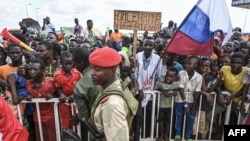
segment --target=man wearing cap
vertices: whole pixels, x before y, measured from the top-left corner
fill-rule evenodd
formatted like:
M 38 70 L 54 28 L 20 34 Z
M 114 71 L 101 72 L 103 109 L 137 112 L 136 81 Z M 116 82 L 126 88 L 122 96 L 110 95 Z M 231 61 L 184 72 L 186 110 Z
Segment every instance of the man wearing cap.
M 102 140 L 113 141 L 129 141 L 129 131 L 132 120 L 135 114 L 137 109 L 138 103 L 131 93 L 127 88 L 123 89 L 120 79 L 116 76 L 116 69 L 121 61 L 121 57 L 114 49 L 107 47 L 102 47 L 104 48 L 97 49 L 91 53 L 89 57 L 89 61 L 91 65 L 91 77 L 93 85 L 99 85 L 104 89 L 99 95 L 92 108 L 90 120 L 94 127 L 100 132 L 104 132 L 105 136 Z

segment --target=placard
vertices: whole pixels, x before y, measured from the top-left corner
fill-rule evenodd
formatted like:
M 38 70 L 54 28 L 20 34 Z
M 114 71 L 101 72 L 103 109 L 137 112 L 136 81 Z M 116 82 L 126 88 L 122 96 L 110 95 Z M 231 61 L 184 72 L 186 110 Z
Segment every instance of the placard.
M 141 30 L 146 31 L 144 30 L 151 31 L 159 31 L 161 28 L 161 19 L 162 13 L 160 12 L 156 12 L 140 11 L 136 11 L 118 10 L 114 10 L 114 29 L 134 30 Z

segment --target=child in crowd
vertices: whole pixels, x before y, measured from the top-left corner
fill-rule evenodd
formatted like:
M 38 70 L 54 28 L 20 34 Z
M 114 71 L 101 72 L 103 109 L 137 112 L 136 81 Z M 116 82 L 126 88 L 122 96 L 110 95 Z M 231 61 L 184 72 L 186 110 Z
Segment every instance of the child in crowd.
M 31 51 L 26 51 L 25 49 L 24 53 L 25 61 L 26 64 L 29 64 L 31 60 L 35 58 L 36 57 L 34 53 Z
M 130 71 L 130 67 L 128 66 L 121 66 L 121 75 L 120 75 L 122 82 L 123 88 L 124 88 L 128 87 L 131 91 L 132 89 L 131 84 L 131 80 L 130 75 L 131 77 Z
M 42 60 L 38 58 L 34 58 L 30 63 L 28 72 L 31 79 L 27 81 L 26 86 L 26 87 L 31 98 L 44 98 L 47 100 L 52 99 L 56 89 L 54 79 L 50 77 L 45 77 L 44 74 L 46 66 L 43 60 Z M 40 109 L 41 121 L 43 136 L 42 134 L 44 140 L 49 141 L 54 141 L 56 140 L 55 127 L 54 112 L 53 107 L 53 103 L 43 103 L 39 104 Z M 36 140 L 39 141 L 41 140 L 40 137 L 38 121 L 37 110 L 35 107 L 33 118 L 34 116 L 35 128 L 36 136 Z
M 211 66 L 211 70 L 210 74 L 212 77 L 212 81 L 209 82 L 207 86 L 207 92 L 216 94 L 217 100 L 216 98 L 215 109 L 213 119 L 213 133 L 217 132 L 219 128 L 219 114 L 225 111 L 226 107 L 226 105 L 224 101 L 224 96 L 221 94 L 217 94 L 217 89 L 219 82 L 219 78 L 220 80 L 223 76 L 224 75 L 220 72 L 219 71 L 220 67 L 218 65 L 214 64 Z M 212 110 L 209 110 L 206 114 L 206 121 L 210 123 L 208 124 L 211 124 L 212 116 Z
M 26 88 L 26 71 L 27 67 L 26 65 L 22 65 L 17 68 L 17 72 L 10 73 L 7 77 L 7 81 L 9 88 L 9 90 L 11 94 L 12 99 L 12 103 L 15 105 L 19 104 L 20 102 L 28 96 L 28 92 Z
M 247 69 L 246 67 L 243 67 L 245 62 L 245 55 L 241 52 L 235 52 L 231 57 L 231 61 L 230 66 L 224 66 L 219 70 L 223 73 L 223 77 L 221 77 L 218 87 L 218 95 L 223 94 L 221 90 L 222 86 L 223 86 L 225 90 L 229 92 L 227 96 L 226 95 L 224 101 L 227 103 L 224 103 L 228 105 L 230 104 L 231 105 L 230 124 L 236 125 L 237 123 L 238 115 L 239 111 L 238 106 L 239 103 L 242 98 L 243 91 L 246 84 L 242 83 L 243 77 Z
M 216 94 L 213 92 L 216 86 L 217 75 L 216 75 L 218 70 L 219 68 L 215 65 L 210 69 L 211 61 L 207 58 L 201 58 L 200 62 L 199 71 L 203 78 L 201 92 L 200 98 L 202 98 L 202 101 L 198 102 L 199 104 L 196 105 L 196 116 L 194 125 L 193 130 L 193 135 L 197 135 L 196 133 L 198 132 L 201 138 L 201 139 L 205 139 L 207 134 L 209 130 L 209 121 L 207 121 L 207 113 L 211 111 L 213 102 L 212 104 L 212 102 L 214 97 L 212 94 Z M 200 117 L 199 117 L 198 116 L 198 112 L 200 112 Z M 198 122 L 198 118 L 199 118 L 199 123 Z
M 224 66 L 230 66 L 230 62 L 231 54 L 227 53 L 224 53 L 224 55 L 223 53 L 219 59 L 219 62 L 221 67 Z
M 187 141 L 192 141 L 192 131 L 195 118 L 195 109 L 197 101 L 198 96 L 201 90 L 202 82 L 202 77 L 199 73 L 194 70 L 196 70 L 198 66 L 199 58 L 196 56 L 191 56 L 189 57 L 188 57 L 186 65 L 184 65 L 185 69 L 185 70 L 179 72 L 180 82 L 179 89 L 180 87 L 180 95 L 177 95 L 175 101 L 176 118 L 175 127 L 175 139 L 176 141 L 180 141 L 181 139 L 182 128 L 184 116 L 184 114 L 186 114 L 185 135 L 184 135 Z
M 27 73 L 28 67 L 27 65 L 22 65 L 17 68 L 17 72 L 11 73 L 8 75 L 7 80 L 7 81 L 9 88 L 8 88 L 11 95 L 12 103 L 12 104 L 16 105 L 20 103 L 22 100 L 26 100 L 28 95 L 28 92 L 26 88 L 26 81 L 28 77 L 28 71 Z M 33 118 L 33 105 L 30 103 L 21 103 L 20 105 L 21 109 L 21 113 L 24 115 L 23 120 L 23 124 L 27 129 L 29 132 L 29 140 L 35 140 L 35 130 Z M 14 114 L 17 116 L 17 109 L 16 109 Z
M 157 81 L 156 84 L 155 89 L 161 91 L 160 98 L 159 117 L 158 119 L 159 125 L 160 136 L 158 137 L 157 141 L 161 141 L 163 138 L 165 141 L 169 140 L 170 122 L 172 121 L 170 120 L 171 116 L 172 100 L 172 96 L 176 96 L 178 92 L 179 86 L 179 81 L 177 81 L 178 70 L 174 67 L 169 67 L 166 74 L 165 81 L 166 82 L 161 82 Z
M 74 68 L 73 67 L 73 60 L 72 62 L 73 57 L 70 51 L 65 51 L 61 53 L 60 57 L 62 68 L 62 69 L 56 72 L 55 71 L 54 77 L 55 83 L 56 81 L 57 92 L 59 96 L 59 100 L 61 103 L 59 106 L 61 125 L 61 127 L 68 128 L 72 128 L 71 121 L 70 123 L 71 115 L 72 115 L 71 112 L 70 103 L 74 102 L 73 95 L 73 90 L 76 83 L 80 80 L 82 76 L 81 73 Z
M 120 77 L 122 84 L 123 89 L 128 88 L 130 91 L 131 89 L 133 93 L 134 91 L 132 89 L 132 82 L 130 76 L 131 76 L 130 72 L 131 70 L 129 66 L 121 66 Z M 130 130 L 130 138 L 135 138 L 136 135 L 135 128 L 131 127 Z M 135 123 L 136 124 L 134 120 L 136 119 L 134 117 L 132 125 L 133 127 Z
M 226 42 L 226 43 L 223 47 L 222 45 L 223 51 L 224 53 L 228 53 L 232 55 L 234 54 L 234 42 L 233 41 L 230 41 Z

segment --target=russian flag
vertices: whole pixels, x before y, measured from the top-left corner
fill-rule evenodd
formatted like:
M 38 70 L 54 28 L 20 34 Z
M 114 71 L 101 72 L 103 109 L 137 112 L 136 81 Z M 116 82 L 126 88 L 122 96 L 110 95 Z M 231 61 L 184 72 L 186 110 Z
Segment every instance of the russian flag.
M 225 0 L 199 0 L 181 24 L 175 33 L 173 37 L 167 47 L 167 51 L 182 55 L 192 55 L 211 56 L 213 51 L 213 37 L 215 32 L 222 31 L 227 33 L 222 43 L 223 46 L 232 36 L 232 26 L 231 21 Z

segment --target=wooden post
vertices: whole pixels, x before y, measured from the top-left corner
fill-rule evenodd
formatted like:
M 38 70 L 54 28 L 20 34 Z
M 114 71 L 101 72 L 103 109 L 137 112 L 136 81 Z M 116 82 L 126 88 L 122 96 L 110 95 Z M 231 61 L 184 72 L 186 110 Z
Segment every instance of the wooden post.
M 133 52 L 132 50 L 133 56 L 133 60 L 135 64 L 135 65 L 132 69 L 132 72 L 134 72 L 136 68 L 136 49 L 137 47 L 136 48 L 137 44 L 137 30 L 134 30 L 133 43 Z

